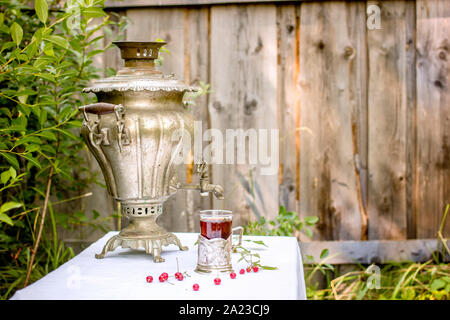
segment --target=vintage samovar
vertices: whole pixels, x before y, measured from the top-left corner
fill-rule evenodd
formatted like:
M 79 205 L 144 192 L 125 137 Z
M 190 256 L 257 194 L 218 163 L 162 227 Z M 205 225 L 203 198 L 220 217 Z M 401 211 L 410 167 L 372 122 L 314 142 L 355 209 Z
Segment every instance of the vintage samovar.
M 200 176 L 200 184 L 183 184 L 178 180 L 174 164 L 174 160 L 182 147 L 184 135 L 179 134 L 179 139 L 172 139 L 176 130 L 189 133 L 193 137 L 194 119 L 183 103 L 184 93 L 197 90 L 175 79 L 172 75 L 165 75 L 155 69 L 154 60 L 158 58 L 159 50 L 165 43 L 161 42 L 125 42 L 114 42 L 120 49 L 124 67 L 115 76 L 99 80 L 82 91 L 95 93 L 99 103 L 79 107 L 85 118 L 80 133 L 100 166 L 105 179 L 109 194 L 120 203 L 121 214 L 129 218 L 129 224 L 107 242 L 102 251 L 96 258 L 103 258 L 107 252 L 119 247 L 135 249 L 144 248 L 147 253 L 152 255 L 155 262 L 163 262 L 161 255 L 162 247 L 173 243 L 183 250 L 188 250 L 173 233 L 167 231 L 157 224 L 157 219 L 163 212 L 163 203 L 179 189 L 198 189 L 203 196 L 211 192 L 219 199 L 223 199 L 223 187 L 209 183 L 206 163 L 197 164 L 196 171 Z

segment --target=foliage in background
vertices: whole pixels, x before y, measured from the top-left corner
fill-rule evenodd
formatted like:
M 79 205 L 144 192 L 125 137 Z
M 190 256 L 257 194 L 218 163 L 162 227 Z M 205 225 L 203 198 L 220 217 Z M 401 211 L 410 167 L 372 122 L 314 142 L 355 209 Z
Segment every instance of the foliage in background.
M 298 232 L 304 232 L 310 239 L 312 236 L 312 232 L 310 228 L 318 222 L 318 218 L 314 216 L 307 216 L 301 220 L 295 212 L 288 212 L 284 206 L 280 206 L 278 216 L 273 220 L 267 221 L 263 215 L 259 220 L 251 222 L 244 226 L 244 234 L 274 236 L 296 236 Z
M 307 293 L 308 299 L 321 300 L 430 300 L 450 300 L 450 266 L 445 263 L 431 260 L 424 263 L 403 262 L 399 263 L 391 263 L 385 264 L 380 267 L 380 286 L 378 289 L 370 286 L 372 282 L 373 273 L 366 271 L 370 268 L 360 265 L 355 267 L 355 270 L 341 274 L 328 271 L 326 287 L 321 289 L 309 278 L 307 282 Z M 318 268 L 313 266 L 309 269 L 308 276 Z
M 111 46 L 100 32 L 113 24 L 103 10 L 104 0 L 62 1 L 37 0 L 33 3 L 25 0 L 0 1 L 0 216 L 0 298 L 9 298 L 15 290 L 22 286 L 36 240 L 41 218 L 47 210 L 49 220 L 32 264 L 30 282 L 35 281 L 73 256 L 73 251 L 59 242 L 56 225 L 60 225 L 70 229 L 77 225 L 87 225 L 89 220 L 84 211 L 72 212 L 54 212 L 54 204 L 80 198 L 87 195 L 83 193 L 87 185 L 96 179 L 89 172 L 82 152 L 85 147 L 77 133 L 81 121 L 77 107 L 92 102 L 94 98 L 80 92 L 89 81 L 100 76 L 99 69 L 93 66 L 93 59 Z M 121 27 L 125 24 L 121 19 L 117 24 Z M 43 209 L 47 201 L 49 210 Z M 94 213 L 93 219 L 98 218 L 98 213 Z M 45 194 L 48 185 L 49 195 Z
M 440 227 L 437 233 L 437 251 L 432 253 L 434 258 L 423 263 L 403 261 L 387 263 L 379 266 L 379 287 L 374 285 L 374 275 L 373 270 L 376 265 L 365 266 L 358 264 L 353 265 L 353 270 L 341 273 L 328 263 L 328 251 L 322 251 L 319 263 L 314 263 L 314 257 L 307 256 L 305 267 L 305 274 L 308 299 L 321 300 L 325 299 L 342 300 L 450 300 L 450 265 L 445 262 L 445 257 L 450 255 L 450 251 L 447 245 L 447 240 L 442 233 L 450 208 L 447 204 Z M 325 283 L 321 285 L 315 276 L 320 272 L 323 276 Z

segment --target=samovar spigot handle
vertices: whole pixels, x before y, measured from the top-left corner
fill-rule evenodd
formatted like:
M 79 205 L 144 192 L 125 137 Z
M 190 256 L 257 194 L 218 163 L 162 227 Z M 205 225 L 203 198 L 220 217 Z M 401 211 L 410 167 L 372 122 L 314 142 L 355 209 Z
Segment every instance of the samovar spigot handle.
M 195 172 L 196 174 L 200 175 L 200 184 L 185 184 L 177 185 L 177 189 L 190 189 L 199 190 L 201 196 L 206 196 L 211 192 L 216 198 L 220 200 L 224 199 L 224 190 L 222 186 L 209 183 L 209 179 L 207 163 L 203 161 L 195 166 Z

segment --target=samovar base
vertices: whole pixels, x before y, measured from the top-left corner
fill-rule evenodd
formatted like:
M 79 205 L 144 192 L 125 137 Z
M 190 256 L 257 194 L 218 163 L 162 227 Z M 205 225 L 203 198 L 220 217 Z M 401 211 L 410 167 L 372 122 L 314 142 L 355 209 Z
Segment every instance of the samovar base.
M 123 229 L 119 234 L 114 236 L 107 241 L 101 253 L 94 256 L 99 260 L 105 257 L 106 253 L 113 251 L 118 247 L 134 249 L 144 248 L 146 253 L 152 255 L 154 262 L 163 262 L 166 260 L 161 257 L 162 247 L 172 244 L 176 245 L 183 251 L 188 250 L 188 247 L 182 245 L 179 239 L 174 234 L 167 231 L 156 223 L 156 219 L 162 212 L 162 203 L 155 204 L 135 203 L 131 204 L 127 203 L 121 203 L 122 213 L 130 219 L 129 225 Z
M 144 237 L 135 238 L 118 235 L 114 236 L 108 240 L 100 254 L 96 254 L 95 256 L 97 259 L 101 259 L 105 257 L 106 253 L 114 251 L 118 247 L 134 249 L 144 248 L 146 253 L 152 255 L 155 263 L 166 261 L 161 257 L 162 247 L 167 245 L 174 244 L 178 246 L 180 250 L 184 251 L 188 250 L 188 247 L 182 245 L 180 241 L 177 236 L 172 233 L 167 233 L 163 238 L 159 237 L 157 238 L 153 237 L 143 238 Z

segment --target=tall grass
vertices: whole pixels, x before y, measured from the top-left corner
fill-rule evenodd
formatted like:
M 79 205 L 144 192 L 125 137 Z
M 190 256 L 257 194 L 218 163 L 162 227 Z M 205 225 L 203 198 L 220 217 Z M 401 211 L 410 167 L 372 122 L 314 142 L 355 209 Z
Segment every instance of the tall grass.
M 382 265 L 379 270 L 379 286 L 374 286 L 373 273 L 367 271 L 375 266 L 354 265 L 352 270 L 341 274 L 332 266 L 326 263 L 327 258 L 318 263 L 305 266 L 306 273 L 307 295 L 309 299 L 320 300 L 399 300 L 450 300 L 450 265 L 445 262 L 445 256 L 450 254 L 446 239 L 443 235 L 443 228 L 446 221 L 450 206 L 447 205 L 440 227 L 437 233 L 438 251 L 434 252 L 431 259 L 423 263 L 415 262 L 393 262 Z M 322 274 L 325 284 L 320 285 L 316 274 Z

